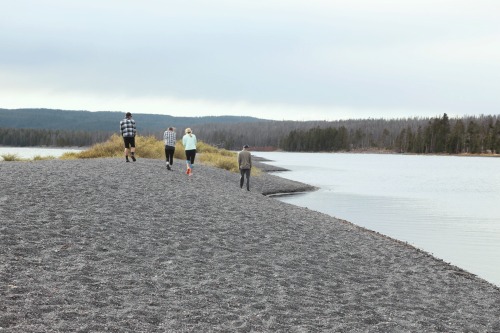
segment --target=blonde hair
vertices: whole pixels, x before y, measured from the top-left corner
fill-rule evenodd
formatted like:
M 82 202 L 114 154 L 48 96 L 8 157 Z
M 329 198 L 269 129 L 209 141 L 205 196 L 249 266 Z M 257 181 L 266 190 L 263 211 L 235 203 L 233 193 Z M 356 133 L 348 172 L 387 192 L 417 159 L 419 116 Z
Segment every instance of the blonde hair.
M 185 131 L 185 133 L 191 135 L 192 131 L 191 128 L 186 128 Z

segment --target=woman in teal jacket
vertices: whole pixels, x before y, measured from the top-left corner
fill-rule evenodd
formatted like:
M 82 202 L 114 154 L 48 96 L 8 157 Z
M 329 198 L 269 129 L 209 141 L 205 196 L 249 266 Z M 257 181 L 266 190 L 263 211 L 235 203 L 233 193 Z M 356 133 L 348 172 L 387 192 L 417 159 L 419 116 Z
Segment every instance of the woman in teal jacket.
M 195 159 L 196 153 L 196 147 L 197 141 L 196 137 L 192 132 L 191 128 L 186 128 L 185 130 L 185 134 L 182 139 L 182 142 L 185 150 L 186 158 L 186 165 L 187 167 L 186 174 L 191 175 L 192 175 L 192 171 Z

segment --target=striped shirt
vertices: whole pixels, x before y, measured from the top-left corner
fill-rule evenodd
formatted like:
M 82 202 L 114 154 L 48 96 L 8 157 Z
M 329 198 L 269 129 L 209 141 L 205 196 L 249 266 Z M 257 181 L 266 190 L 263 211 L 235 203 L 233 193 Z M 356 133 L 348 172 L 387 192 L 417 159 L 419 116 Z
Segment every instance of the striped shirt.
M 167 146 L 175 147 L 176 143 L 176 132 L 168 130 L 166 132 L 165 130 L 163 137 L 164 141 L 164 145 Z
M 130 118 L 126 118 L 120 121 L 120 131 L 123 137 L 135 137 L 137 131 L 136 130 L 136 124 L 134 120 Z

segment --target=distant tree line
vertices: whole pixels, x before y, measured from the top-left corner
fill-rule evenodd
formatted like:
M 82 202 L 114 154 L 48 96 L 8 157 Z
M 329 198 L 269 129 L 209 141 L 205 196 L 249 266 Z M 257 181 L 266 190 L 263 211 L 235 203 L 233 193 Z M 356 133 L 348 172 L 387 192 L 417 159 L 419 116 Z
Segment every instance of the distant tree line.
M 113 133 L 107 132 L 70 131 L 58 130 L 30 129 L 21 128 L 0 128 L 0 145 L 7 146 L 25 147 L 34 146 L 65 147 L 79 147 L 90 146 L 97 143 L 106 141 L 111 135 Z
M 478 118 L 454 119 L 450 120 L 446 113 L 440 118 L 434 118 L 429 121 L 426 126 L 420 126 L 416 129 L 409 127 L 400 131 L 395 141 L 395 150 L 400 152 L 421 153 L 448 153 L 452 154 L 467 153 L 475 154 L 482 153 L 500 153 L 500 118 L 497 116 L 482 116 Z
M 333 128 L 339 129 L 344 127 L 349 133 L 358 131 L 357 132 L 360 137 L 359 141 L 359 145 L 363 147 L 369 147 L 379 140 L 379 138 L 384 132 L 397 133 L 403 128 L 410 126 L 423 125 L 430 119 L 418 118 L 392 119 L 388 120 L 380 119 L 361 119 L 330 121 L 274 121 L 228 124 L 212 123 L 197 127 L 193 127 L 193 131 L 206 142 L 228 149 L 240 149 L 243 145 L 247 144 L 252 147 L 260 149 L 274 149 L 278 148 L 285 149 L 281 141 L 285 139 L 292 133 L 301 133 L 318 128 L 320 129 Z M 395 133 L 392 139 L 397 135 Z
M 341 151 L 381 149 L 405 153 L 478 153 L 493 152 L 500 153 L 500 115 L 492 116 L 473 116 L 451 119 L 445 114 L 441 117 L 429 118 L 371 119 L 355 119 L 332 121 L 275 121 L 246 117 L 177 117 L 143 114 L 135 117 L 139 134 L 145 136 L 152 135 L 161 140 L 164 129 L 168 126 L 176 127 L 177 137 L 181 139 L 185 127 L 191 127 L 199 140 L 229 150 L 238 150 L 246 144 L 257 150 L 267 150 L 282 149 L 286 151 Z M 124 114 L 115 112 L 64 111 L 58 110 L 32 109 L 12 110 L 0 109 L 0 145 L 13 146 L 88 146 L 105 141 L 114 133 L 118 133 L 118 122 Z M 58 128 L 40 128 L 40 116 L 43 121 L 51 119 L 51 125 Z
M 448 153 L 452 154 L 469 153 L 473 154 L 482 153 L 500 153 L 500 118 L 496 116 L 487 116 L 459 118 L 450 120 L 446 113 L 441 117 L 428 119 L 423 122 L 421 118 L 406 122 L 406 126 L 396 128 L 389 126 L 390 122 L 384 122 L 377 124 L 382 126 L 359 127 L 355 128 L 343 125 L 336 127 L 321 128 L 319 126 L 305 130 L 301 129 L 292 130 L 280 140 L 279 147 L 286 151 L 344 151 L 370 149 L 383 149 L 403 153 Z

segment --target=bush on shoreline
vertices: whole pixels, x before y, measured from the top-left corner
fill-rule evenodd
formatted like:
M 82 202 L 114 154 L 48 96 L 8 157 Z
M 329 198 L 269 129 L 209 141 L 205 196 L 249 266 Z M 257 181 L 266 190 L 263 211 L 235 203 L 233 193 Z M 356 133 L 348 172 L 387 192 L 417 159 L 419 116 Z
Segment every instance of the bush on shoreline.
M 16 154 L 2 154 L 4 155 L 0 155 L 0 156 L 3 160 L 4 161 L 22 161 L 26 160 L 21 158 Z
M 56 157 L 52 156 L 45 156 L 37 155 L 32 158 L 33 159 L 19 157 L 17 154 L 2 154 L 4 155 L 0 155 L 0 161 L 4 161 L 8 162 L 15 161 L 21 161 L 25 162 L 30 161 L 49 160 L 56 159 Z

